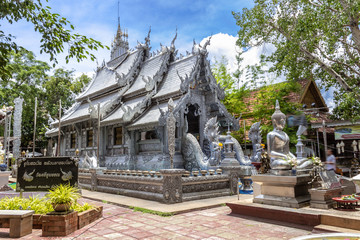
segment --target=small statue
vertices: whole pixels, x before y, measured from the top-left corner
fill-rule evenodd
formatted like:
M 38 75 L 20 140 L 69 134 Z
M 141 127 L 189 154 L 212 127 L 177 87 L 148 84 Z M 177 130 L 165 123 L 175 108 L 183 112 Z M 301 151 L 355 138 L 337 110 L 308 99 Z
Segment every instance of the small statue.
M 219 142 L 219 133 L 218 129 L 219 129 L 217 121 L 217 117 L 216 116 L 210 119 L 209 119 L 205 126 L 204 131 L 205 138 L 209 141 L 210 153 L 211 153 L 210 158 L 210 165 L 215 166 L 219 164 L 221 160 L 221 145 Z
M 55 157 L 56 155 L 56 146 L 53 146 L 52 149 L 52 157 Z
M 261 166 L 259 170 L 259 173 L 263 174 L 267 173 L 270 169 L 270 160 L 266 151 L 264 151 L 261 155 L 261 160 L 260 158 Z
M 95 157 L 94 153 L 92 157 L 89 156 L 87 152 L 85 152 L 85 156 L 82 163 L 81 167 L 84 168 L 97 168 L 99 167 L 98 164 L 96 156 Z
M 286 118 L 285 114 L 281 112 L 278 100 L 276 100 L 276 104 L 275 111 L 271 118 L 273 124 L 274 130 L 267 134 L 268 154 L 270 158 L 270 163 L 271 169 L 280 170 L 289 170 L 293 168 L 291 167 L 297 166 L 297 170 L 298 169 L 310 168 L 312 165 L 312 161 L 306 158 L 302 158 L 298 159 L 290 152 L 289 145 L 290 140 L 287 134 L 282 130 L 285 126 L 286 122 Z M 303 133 L 302 127 L 300 132 Z
M 301 135 L 305 132 L 307 128 L 305 126 L 301 125 L 299 127 L 296 135 L 298 136 L 298 141 L 296 145 L 297 150 L 296 155 L 297 153 L 297 164 L 296 164 L 298 169 L 302 169 L 311 168 L 313 167 L 313 161 L 308 158 L 307 159 L 307 154 L 305 150 L 305 147 L 302 142 Z
M 286 122 L 286 118 L 285 114 L 281 112 L 278 100 L 276 100 L 275 112 L 271 117 L 274 129 L 270 132 L 267 135 L 268 154 L 270 158 L 270 163 L 271 169 L 288 170 L 292 168 L 291 160 L 297 158 L 290 152 L 289 145 L 290 140 L 288 136 L 283 130 L 285 126 Z
M 261 121 L 258 122 L 253 124 L 250 129 L 249 132 L 248 136 L 249 138 L 252 142 L 253 150 L 252 155 L 249 159 L 253 162 L 260 162 L 262 155 L 263 149 L 261 145 L 261 131 L 260 127 Z

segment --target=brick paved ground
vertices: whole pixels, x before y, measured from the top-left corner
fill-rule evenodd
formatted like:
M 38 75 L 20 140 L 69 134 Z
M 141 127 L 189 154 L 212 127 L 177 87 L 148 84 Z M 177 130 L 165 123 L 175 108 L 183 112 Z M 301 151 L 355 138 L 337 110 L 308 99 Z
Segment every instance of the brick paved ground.
M 277 222 L 263 220 L 237 215 L 231 215 L 228 207 L 224 206 L 210 209 L 191 212 L 168 217 L 162 217 L 155 215 L 138 212 L 134 212 L 130 209 L 88 200 L 87 201 L 95 204 L 104 206 L 104 217 L 66 237 L 60 238 L 50 238 L 53 239 L 118 239 L 124 240 L 131 239 L 154 239 L 158 240 L 167 239 L 259 239 L 289 239 L 298 236 L 309 234 L 312 229 L 305 229 L 297 225 L 281 225 Z M 34 229 L 32 234 L 21 239 L 49 239 L 41 236 L 41 230 Z M 0 229 L 0 238 L 8 238 L 8 229 Z

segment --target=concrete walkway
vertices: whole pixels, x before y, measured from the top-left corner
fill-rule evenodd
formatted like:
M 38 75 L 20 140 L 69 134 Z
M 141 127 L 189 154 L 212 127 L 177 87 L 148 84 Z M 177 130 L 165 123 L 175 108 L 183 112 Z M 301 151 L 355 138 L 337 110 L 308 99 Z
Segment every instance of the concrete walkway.
M 223 205 L 228 202 L 237 201 L 238 199 L 237 195 L 205 199 L 198 200 L 179 203 L 173 204 L 165 204 L 154 201 L 147 200 L 119 195 L 100 192 L 90 191 L 82 189 L 82 194 L 84 198 L 86 198 L 125 207 L 138 207 L 160 212 L 177 214 L 191 211 L 209 208 L 216 207 Z M 253 196 L 251 195 L 239 195 L 241 201 L 248 201 L 252 200 Z
M 65 237 L 51 238 L 41 237 L 42 231 L 39 229 L 34 229 L 32 234 L 26 236 L 20 239 L 38 240 L 39 239 L 55 239 L 72 240 L 89 239 L 93 240 L 112 239 L 130 240 L 139 239 L 155 240 L 174 239 L 190 239 L 223 240 L 227 239 L 236 240 L 269 240 L 290 239 L 294 237 L 306 235 L 310 234 L 311 229 L 307 229 L 301 226 L 290 224 L 280 223 L 273 221 L 265 221 L 260 219 L 237 215 L 230 214 L 230 209 L 224 206 L 208 209 L 179 214 L 169 217 L 165 217 L 139 212 L 135 212 L 130 209 L 85 199 L 85 201 L 95 205 L 101 205 L 104 207 L 103 218 L 96 221 Z M 4 228 L 0 228 L 0 238 L 8 239 L 8 233 L 9 229 Z

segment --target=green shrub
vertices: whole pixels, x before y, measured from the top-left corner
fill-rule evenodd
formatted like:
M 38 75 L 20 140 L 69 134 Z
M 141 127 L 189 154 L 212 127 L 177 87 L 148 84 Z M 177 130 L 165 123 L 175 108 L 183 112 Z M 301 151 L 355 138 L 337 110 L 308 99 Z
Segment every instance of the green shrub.
M 88 210 L 93 209 L 96 207 L 87 203 L 85 203 L 82 205 L 77 202 L 76 203 L 72 205 L 71 209 L 80 213 L 81 212 L 87 211 Z
M 54 187 L 50 190 L 46 197 L 48 198 L 51 203 L 56 204 L 60 204 L 72 202 L 72 203 L 76 203 L 77 199 L 78 199 L 82 196 L 79 193 L 79 189 L 68 184 L 65 185 L 61 184 L 59 185 Z
M 78 212 L 82 212 L 96 207 L 87 203 L 79 204 L 76 200 L 82 196 L 78 193 L 78 189 L 67 184 L 68 185 L 60 185 L 55 187 L 50 190 L 46 197 L 42 197 L 36 196 L 27 198 L 13 197 L 7 197 L 0 199 L 0 210 L 34 210 L 36 214 L 45 214 L 54 211 L 52 204 L 59 204 L 63 203 L 72 202 L 73 203 L 71 209 Z
M 36 214 L 45 214 L 49 212 L 53 211 L 53 209 L 51 203 L 45 198 L 40 198 L 37 196 L 33 197 L 26 198 L 14 197 L 6 197 L 0 200 L 0 210 L 34 210 Z

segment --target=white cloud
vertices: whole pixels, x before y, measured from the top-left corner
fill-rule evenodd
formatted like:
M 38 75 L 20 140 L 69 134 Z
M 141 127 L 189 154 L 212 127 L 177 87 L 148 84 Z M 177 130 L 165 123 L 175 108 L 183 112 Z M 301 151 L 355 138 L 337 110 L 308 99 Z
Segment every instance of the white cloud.
M 237 65 L 236 56 L 241 50 L 236 44 L 238 38 L 234 36 L 227 34 L 222 33 L 218 33 L 213 35 L 211 39 L 210 44 L 207 48 L 209 55 L 210 60 L 213 65 L 217 59 L 218 61 L 224 56 L 228 61 L 227 69 L 230 73 L 234 73 L 237 69 Z M 274 51 L 274 48 L 270 45 L 263 45 L 258 47 L 254 47 L 242 54 L 243 60 L 241 64 L 240 69 L 244 69 L 250 65 L 254 65 L 260 62 L 260 56 L 263 54 L 267 55 Z M 282 76 L 277 78 L 272 74 L 267 74 L 265 77 L 268 81 L 272 80 L 275 82 L 280 82 L 286 79 Z M 245 81 L 246 79 L 246 70 L 240 78 L 240 80 Z M 203 45 L 209 38 L 208 36 L 202 40 L 200 44 Z
M 232 35 L 221 33 L 217 33 L 211 37 L 210 45 L 207 48 L 209 55 L 210 61 L 213 65 L 217 59 L 219 61 L 222 57 L 223 55 L 228 61 L 228 67 L 227 65 L 228 70 L 232 73 L 236 71 L 237 66 L 236 61 L 236 56 L 239 49 L 236 45 L 236 43 L 237 37 L 232 36 Z M 200 43 L 200 45 L 204 45 L 205 43 L 209 38 L 210 37 L 205 37 Z

